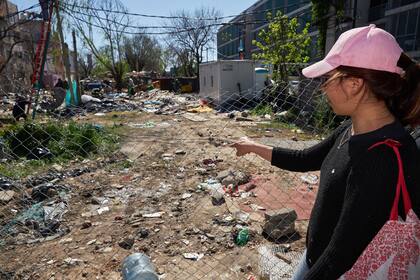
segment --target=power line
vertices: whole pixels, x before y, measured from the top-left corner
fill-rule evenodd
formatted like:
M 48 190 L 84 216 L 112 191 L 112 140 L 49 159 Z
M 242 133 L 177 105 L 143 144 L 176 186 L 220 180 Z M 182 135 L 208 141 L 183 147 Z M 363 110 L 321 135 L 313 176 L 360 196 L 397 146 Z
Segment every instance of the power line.
M 218 20 L 226 18 L 226 17 L 203 18 L 195 18 L 178 16 L 174 16 L 154 15 L 147 14 L 133 13 L 131 12 L 114 10 L 101 8 L 92 7 L 84 6 L 73 4 L 69 5 L 70 7 L 82 9 L 102 12 L 120 14 L 132 16 L 144 17 L 149 18 L 170 19 L 186 19 L 207 20 Z M 74 8 L 70 10 L 74 11 Z
M 251 21 L 247 22 L 245 21 L 241 22 L 227 23 L 216 23 L 204 25 L 199 27 L 187 28 L 179 30 L 177 27 L 163 26 L 159 27 L 162 29 L 171 28 L 178 29 L 174 31 L 160 32 L 137 32 L 129 31 L 117 30 L 110 28 L 106 29 L 113 32 L 120 32 L 125 34 L 136 35 L 170 35 L 178 33 L 188 32 L 192 31 L 219 26 L 230 25 L 243 25 L 263 23 L 267 23 L 270 21 L 264 20 L 260 20 L 258 21 Z M 93 23 L 79 17 L 78 17 L 66 10 L 63 12 L 71 17 L 76 20 L 97 28 L 103 28 L 103 26 Z M 123 27 L 129 28 L 144 29 L 144 27 L 142 26 L 125 25 L 108 19 L 102 18 L 103 20 L 107 20 Z M 154 28 L 158 28 L 157 26 Z
M 103 20 L 105 20 L 112 23 L 126 27 L 140 29 L 169 29 L 173 28 L 175 29 L 177 27 L 171 26 L 141 26 L 131 25 L 127 24 L 127 25 L 117 21 L 106 18 L 96 15 L 94 17 Z M 74 12 L 61 5 L 60 6 L 60 7 L 64 12 L 72 14 L 70 13 Z M 88 17 L 92 17 L 94 16 L 93 15 L 85 13 L 78 11 L 77 13 Z
M 198 28 L 193 28 L 168 32 L 137 32 L 120 30 L 116 30 L 111 28 L 107 28 L 108 31 L 115 32 L 119 32 L 124 34 L 135 35 L 170 35 L 182 32 L 186 32 L 193 31 L 193 30 L 207 28 L 205 27 L 218 26 L 214 24 L 213 25 L 209 25 Z M 93 27 L 103 29 L 103 26 L 98 25 L 91 22 L 89 22 L 70 13 L 65 11 L 65 13 L 71 17 L 76 20 L 84 23 Z M 126 25 L 125 25 L 121 25 L 124 27 L 130 27 Z M 131 28 L 139 28 L 134 26 Z
M 183 19 L 198 20 L 213 21 L 217 21 L 225 19 L 234 18 L 239 16 L 256 15 L 272 11 L 279 10 L 284 10 L 296 6 L 305 5 L 310 3 L 310 0 L 306 3 L 296 3 L 259 11 L 257 12 L 250 12 L 248 13 L 244 12 L 239 14 L 217 17 L 205 18 L 197 17 L 175 16 L 155 15 L 135 13 L 125 11 L 121 11 L 101 8 L 85 6 L 73 4 L 68 5 L 69 7 L 73 7 L 73 9 L 69 9 L 73 12 L 76 12 L 74 8 L 103 12 L 121 14 L 133 16 L 152 18 L 167 19 Z
M 165 25 L 163 26 L 138 26 L 123 24 L 110 19 L 96 16 L 95 17 L 121 26 L 125 28 L 144 29 L 150 28 L 161 29 L 176 29 L 175 31 L 155 32 L 145 32 L 123 31 L 119 31 L 114 29 L 108 28 L 109 31 L 116 32 L 121 32 L 125 34 L 134 35 L 171 35 L 182 32 L 188 32 L 201 29 L 214 27 L 218 26 L 247 25 L 265 23 L 269 23 L 270 21 L 266 19 L 265 20 L 261 20 L 245 21 L 247 20 L 231 22 L 223 23 L 214 23 L 192 28 L 187 28 L 179 30 L 178 27 Z M 103 28 L 103 26 L 98 25 L 76 16 L 73 11 L 70 10 L 63 7 L 63 11 L 72 18 L 76 20 L 97 28 Z M 304 10 L 293 16 L 293 18 L 302 16 L 311 12 L 310 10 Z M 87 16 L 91 16 L 91 15 L 84 13 L 78 13 Z
M 25 13 L 25 12 L 38 7 L 41 5 L 39 4 L 35 4 L 27 8 L 8 15 L 2 18 L 8 18 L 13 17 L 21 13 Z

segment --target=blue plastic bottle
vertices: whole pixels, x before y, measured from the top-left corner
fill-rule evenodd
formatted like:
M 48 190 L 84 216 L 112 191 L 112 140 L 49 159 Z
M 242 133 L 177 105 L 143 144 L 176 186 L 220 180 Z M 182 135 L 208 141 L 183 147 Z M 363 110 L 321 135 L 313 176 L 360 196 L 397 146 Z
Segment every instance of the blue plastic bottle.
M 124 259 L 122 267 L 123 280 L 159 280 L 159 278 L 155 271 L 155 269 L 148 256 L 141 253 L 134 253 Z

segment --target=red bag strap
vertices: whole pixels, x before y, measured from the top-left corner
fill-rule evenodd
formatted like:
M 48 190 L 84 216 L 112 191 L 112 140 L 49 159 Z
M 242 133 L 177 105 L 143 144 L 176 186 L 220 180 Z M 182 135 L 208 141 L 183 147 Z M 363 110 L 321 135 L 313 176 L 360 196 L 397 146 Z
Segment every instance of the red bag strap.
M 379 142 L 371 146 L 368 150 L 370 150 L 378 146 L 382 145 L 386 145 L 392 148 L 397 158 L 399 171 L 398 176 L 397 188 L 390 216 L 390 220 L 398 220 L 398 208 L 400 196 L 401 191 L 402 191 L 405 214 L 407 215 L 409 210 L 412 208 L 411 200 L 408 193 L 406 184 L 404 176 L 403 165 L 401 157 L 399 150 L 401 143 L 395 140 L 391 139 L 386 139 L 385 141 Z

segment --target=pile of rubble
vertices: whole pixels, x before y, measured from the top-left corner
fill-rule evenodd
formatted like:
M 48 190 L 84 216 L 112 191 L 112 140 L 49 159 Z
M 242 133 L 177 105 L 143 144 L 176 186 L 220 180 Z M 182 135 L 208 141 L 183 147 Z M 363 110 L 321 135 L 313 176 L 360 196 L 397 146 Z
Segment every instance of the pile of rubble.
M 87 159 L 81 167 L 77 167 L 66 170 L 60 165 L 56 164 L 49 170 L 45 173 L 20 180 L 15 180 L 2 176 L 0 178 L 0 213 L 7 216 L 2 217 L 0 233 L 0 246 L 9 245 L 30 244 L 53 240 L 58 238 L 70 232 L 70 229 L 66 225 L 62 223 L 63 217 L 69 210 L 70 201 L 72 192 L 72 186 L 60 183 L 64 180 L 70 178 L 75 178 L 94 171 L 103 167 L 121 160 L 123 160 L 117 156 L 97 162 L 91 162 Z

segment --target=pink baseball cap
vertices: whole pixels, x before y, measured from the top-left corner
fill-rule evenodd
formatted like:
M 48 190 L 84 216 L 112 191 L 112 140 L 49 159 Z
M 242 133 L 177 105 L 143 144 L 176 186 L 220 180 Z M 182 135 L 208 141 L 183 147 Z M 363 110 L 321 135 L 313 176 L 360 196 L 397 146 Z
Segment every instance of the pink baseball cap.
M 349 30 L 340 35 L 340 36 L 324 59 L 312 65 L 307 67 L 302 70 L 303 75 L 309 78 L 319 77 L 340 66 L 349 66 L 384 71 L 402 74 L 403 70 L 396 65 L 403 51 L 394 37 L 389 33 L 371 24 L 372 25 Z

